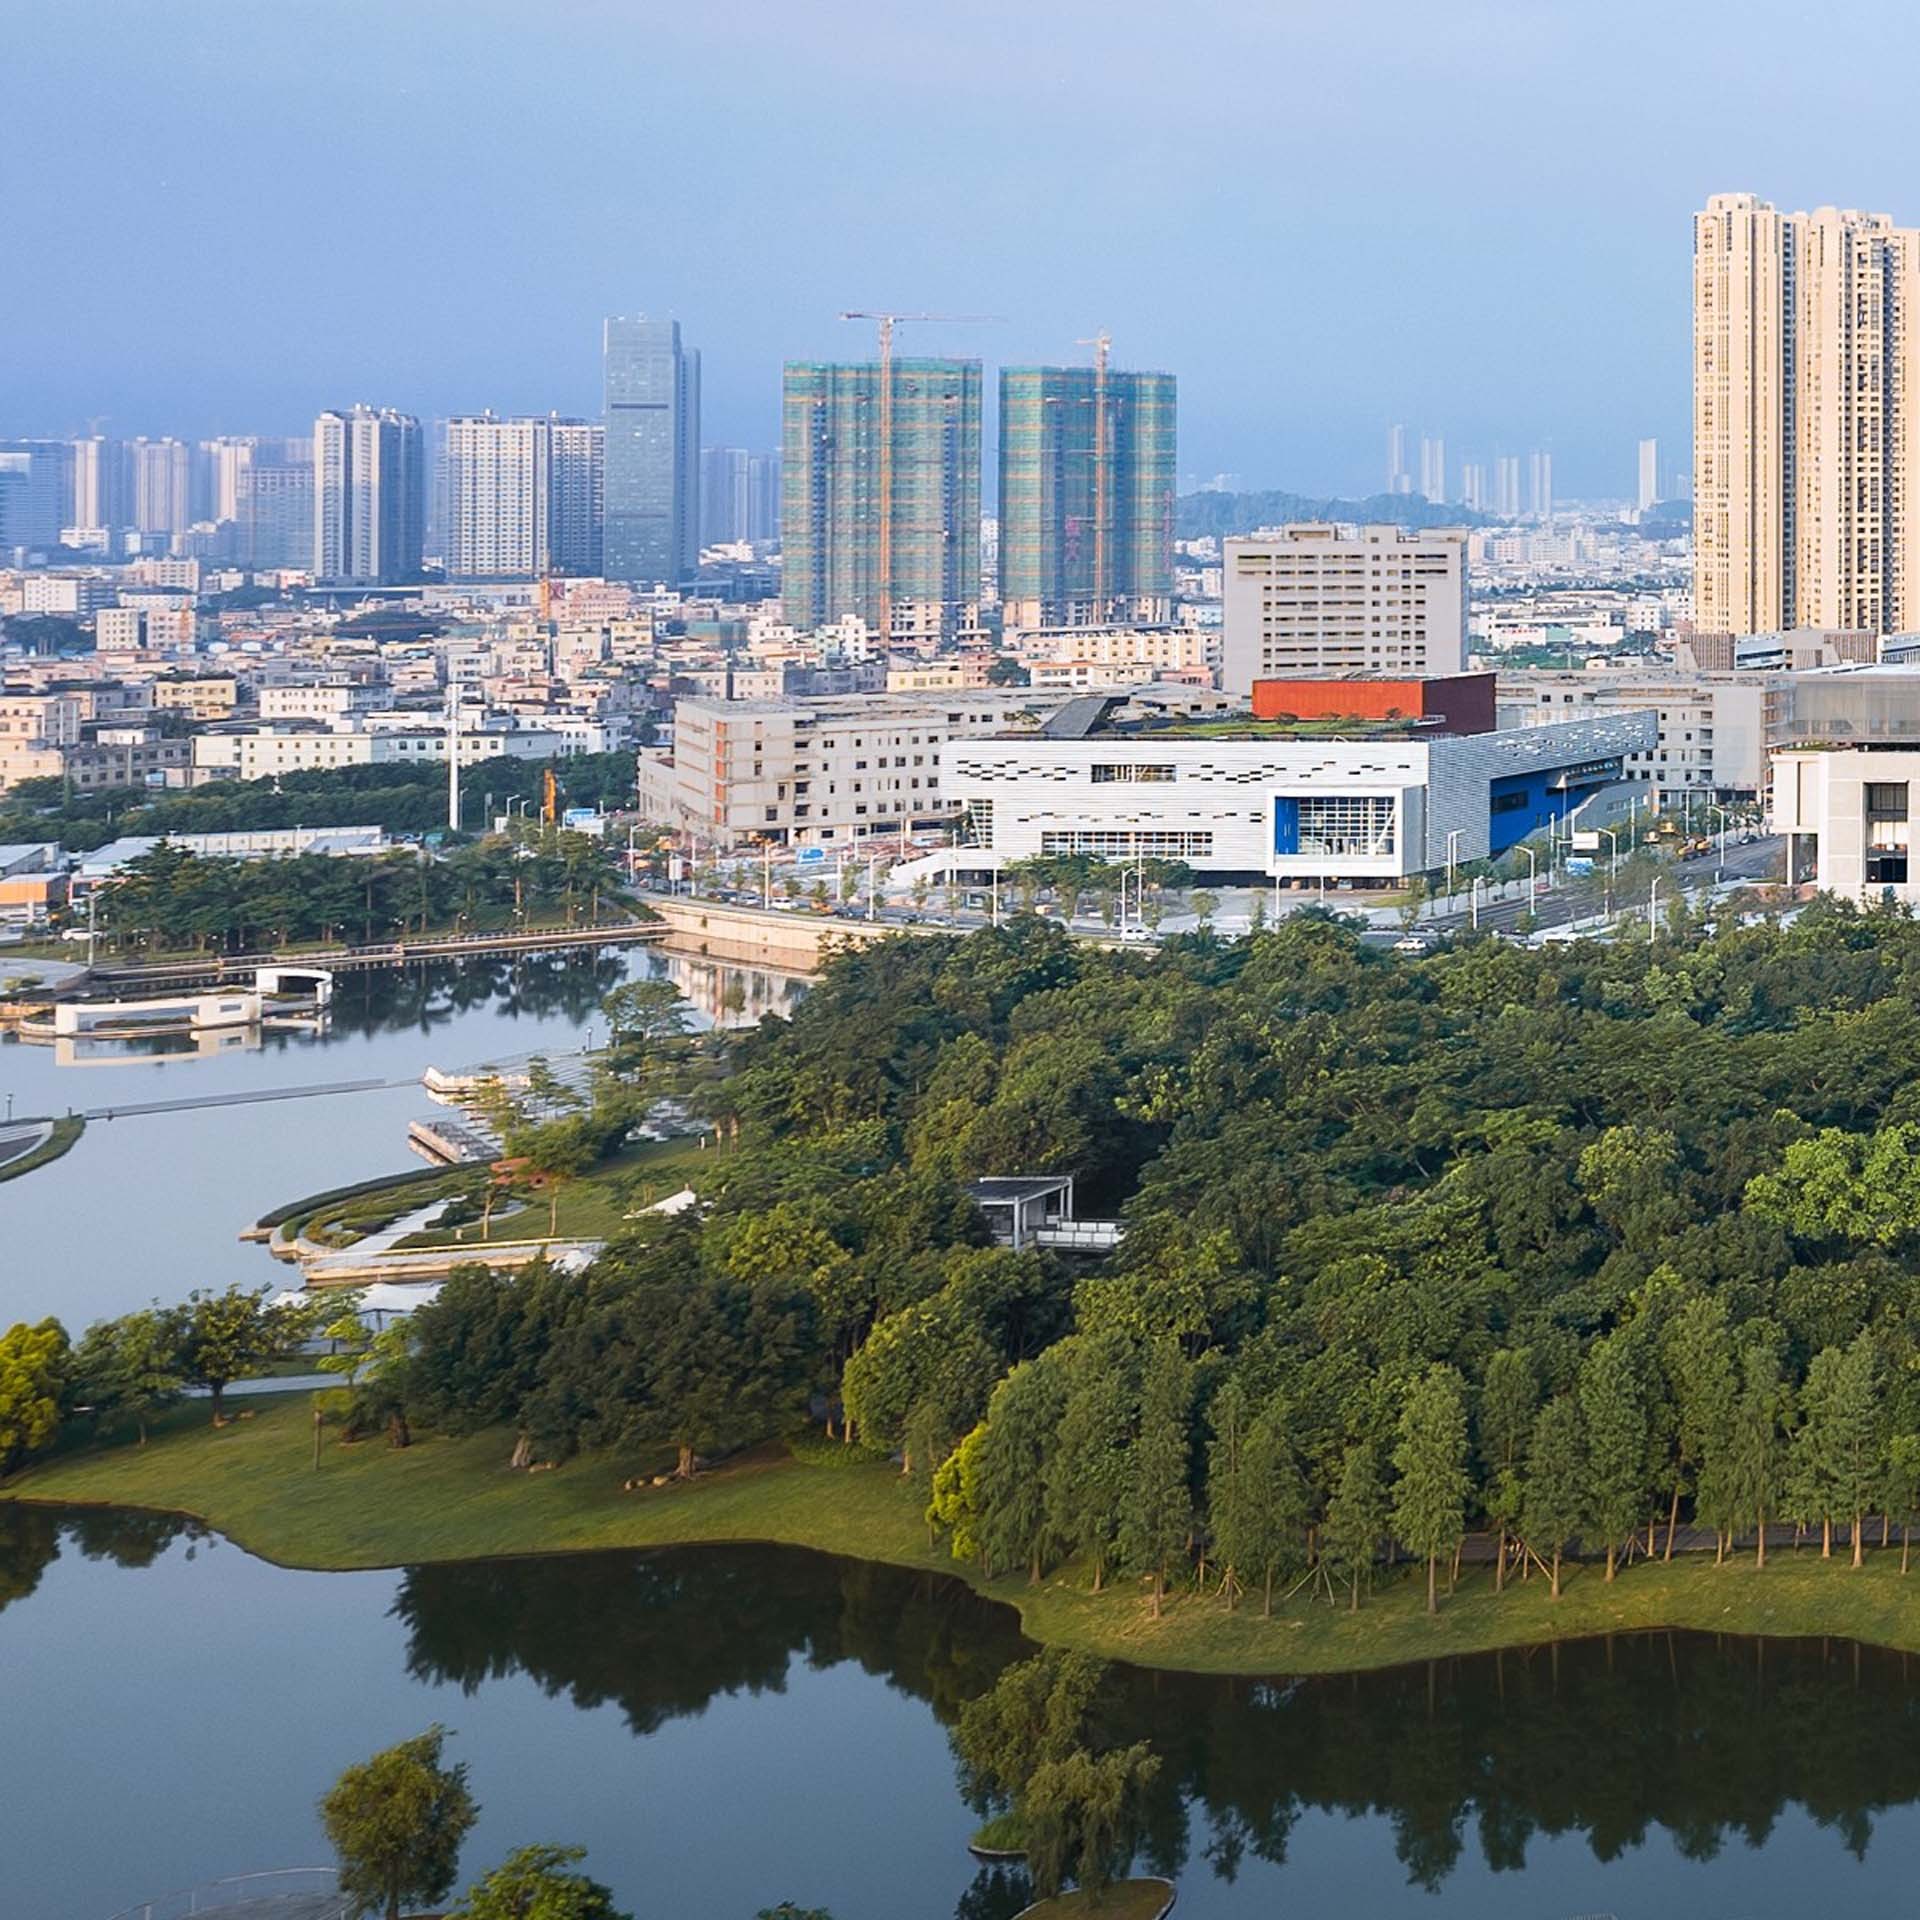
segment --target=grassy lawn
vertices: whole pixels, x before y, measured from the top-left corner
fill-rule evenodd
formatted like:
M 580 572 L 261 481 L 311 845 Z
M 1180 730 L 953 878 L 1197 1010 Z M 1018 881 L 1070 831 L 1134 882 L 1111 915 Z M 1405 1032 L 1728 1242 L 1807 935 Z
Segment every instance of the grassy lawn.
M 449 1198 L 476 1185 L 482 1170 L 474 1166 L 424 1171 L 407 1183 L 390 1185 L 377 1192 L 353 1195 L 292 1216 L 291 1229 L 322 1245 L 342 1248 L 389 1225 L 392 1221 L 431 1202 Z
M 715 1149 L 702 1150 L 697 1137 L 643 1143 L 612 1158 L 588 1176 L 561 1189 L 557 1233 L 565 1238 L 604 1238 L 617 1230 L 630 1210 L 666 1196 L 693 1182 L 702 1166 L 714 1163 Z M 403 1182 L 384 1184 L 377 1191 L 349 1193 L 318 1205 L 299 1201 L 285 1216 L 286 1229 L 329 1247 L 344 1248 L 407 1213 L 479 1187 L 484 1177 L 483 1166 L 472 1164 L 449 1168 L 425 1169 Z M 543 1194 L 519 1195 L 522 1204 L 512 1212 L 497 1209 L 490 1238 L 508 1242 L 547 1237 L 549 1210 Z M 477 1218 L 458 1229 L 430 1229 L 407 1236 L 398 1244 L 408 1248 L 429 1248 L 470 1242 L 481 1245 Z
M 1115 1883 L 1096 1896 L 1072 1890 L 1026 1908 L 1016 1920 L 1078 1920 L 1084 1916 L 1099 1916 L 1101 1920 L 1158 1920 L 1174 1902 L 1174 1889 L 1170 1882 L 1157 1879 L 1135 1879 Z
M 686 1485 L 623 1493 L 623 1479 L 659 1469 L 659 1459 L 591 1457 L 534 1475 L 508 1471 L 509 1437 L 498 1433 L 462 1440 L 427 1438 L 399 1453 L 376 1440 L 344 1448 L 329 1438 L 314 1472 L 309 1397 L 298 1394 L 256 1400 L 233 1425 L 215 1432 L 199 1407 L 175 1409 L 149 1446 L 77 1447 L 15 1478 L 0 1498 L 123 1504 L 193 1513 L 257 1554 L 286 1565 L 345 1569 L 559 1550 L 761 1540 L 956 1575 L 1018 1609 L 1029 1636 L 1149 1667 L 1237 1674 L 1355 1670 L 1585 1635 L 1667 1626 L 1749 1634 L 1833 1634 L 1920 1652 L 1920 1572 L 1903 1581 L 1897 1550 L 1870 1552 L 1864 1572 L 1779 1550 L 1761 1574 L 1746 1560 L 1716 1570 L 1704 1556 L 1628 1569 L 1609 1587 L 1598 1568 L 1574 1567 L 1556 1603 L 1538 1578 L 1495 1595 L 1487 1571 L 1471 1569 L 1435 1619 L 1425 1615 L 1423 1582 L 1409 1568 L 1387 1578 L 1358 1614 L 1298 1599 L 1268 1621 L 1254 1603 L 1230 1613 L 1215 1598 L 1182 1591 L 1153 1620 L 1141 1585 L 1123 1582 L 1096 1596 L 1070 1569 L 1033 1588 L 1020 1578 L 988 1583 L 928 1543 L 919 1494 L 889 1465 L 860 1461 L 828 1471 L 771 1447 Z
M 24 1175 L 63 1156 L 76 1144 L 85 1129 L 85 1119 L 76 1115 L 62 1117 L 54 1120 L 50 1136 L 30 1151 L 13 1157 L 0 1164 L 0 1182 Z
M 645 1142 L 613 1157 L 585 1177 L 560 1188 L 555 1231 L 561 1238 L 607 1238 L 623 1227 L 628 1213 L 692 1184 L 702 1166 L 715 1164 L 716 1148 L 701 1149 L 698 1137 Z M 492 1237 L 509 1241 L 548 1237 L 549 1207 L 545 1195 L 536 1192 L 525 1196 L 526 1205 L 513 1215 L 495 1217 Z M 407 1236 L 398 1244 L 407 1248 L 429 1248 L 469 1242 L 481 1246 L 477 1221 L 459 1230 L 431 1229 Z M 407 1190 L 409 1206 L 422 1205 L 430 1195 Z M 479 1170 L 471 1167 L 462 1170 L 465 1183 L 471 1183 Z

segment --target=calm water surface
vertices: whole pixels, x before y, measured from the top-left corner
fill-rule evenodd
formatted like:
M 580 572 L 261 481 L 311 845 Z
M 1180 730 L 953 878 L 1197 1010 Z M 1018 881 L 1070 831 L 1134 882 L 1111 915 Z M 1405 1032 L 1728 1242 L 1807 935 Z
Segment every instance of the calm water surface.
M 324 1030 L 225 1035 L 218 1053 L 108 1054 L 95 1064 L 67 1064 L 54 1047 L 0 1040 L 0 1088 L 21 1115 L 104 1109 L 252 1090 L 378 1079 L 404 1083 L 381 1090 L 95 1121 L 70 1155 L 30 1176 L 0 1184 L 0 1326 L 53 1312 L 72 1328 L 201 1286 L 262 1283 L 286 1277 L 261 1249 L 236 1238 L 263 1211 L 304 1194 L 416 1165 L 406 1146 L 407 1122 L 435 1110 L 417 1081 L 428 1065 L 461 1069 L 494 1057 L 579 1047 L 588 1029 L 605 1040 L 599 998 L 633 969 L 671 976 L 693 1004 L 695 1024 L 741 1024 L 794 1007 L 805 987 L 792 976 L 647 950 L 607 950 L 436 964 L 340 976 L 331 1021 Z
M 290 1573 L 151 1517 L 0 1508 L 0 1912 L 26 1920 L 102 1920 L 130 1900 L 214 1874 L 325 1860 L 312 1803 L 344 1764 L 438 1719 L 453 1729 L 484 1810 L 464 1861 L 470 1874 L 532 1838 L 586 1844 L 595 1870 L 641 1915 L 742 1920 L 781 1898 L 829 1906 L 840 1920 L 999 1920 L 1022 1902 L 1018 1881 L 980 1872 L 963 1849 L 973 1819 L 956 1795 L 944 1725 L 1023 1648 L 1010 1616 L 955 1583 L 790 1551 L 736 1548 L 593 1555 L 352 1576 Z M 1288 1683 L 1125 1675 L 1113 1732 L 1152 1740 L 1166 1759 L 1148 1847 L 1154 1865 L 1179 1877 L 1183 1915 L 1747 1916 L 1911 1913 L 1920 1775 L 1920 1678 L 1900 1657 L 1821 1642 L 1754 1643 L 1662 1634 L 1353 1678 Z

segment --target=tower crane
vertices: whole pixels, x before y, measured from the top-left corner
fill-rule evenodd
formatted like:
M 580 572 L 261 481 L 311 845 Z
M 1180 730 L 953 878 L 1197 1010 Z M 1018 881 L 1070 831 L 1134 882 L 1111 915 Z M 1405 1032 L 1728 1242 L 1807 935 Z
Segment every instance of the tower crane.
M 928 323 L 969 324 L 988 322 L 991 316 L 848 310 L 838 315 L 842 321 L 871 320 L 878 323 L 879 367 L 879 498 L 878 507 L 879 535 L 877 561 L 879 626 L 882 646 L 890 646 L 892 601 L 893 397 L 893 338 L 896 325 Z
M 1107 387 L 1111 337 L 1103 327 L 1094 336 L 1074 343 L 1095 348 L 1093 444 L 1093 518 L 1094 522 L 1093 617 L 1098 624 L 1112 618 L 1109 579 L 1109 531 L 1111 520 L 1111 472 Z

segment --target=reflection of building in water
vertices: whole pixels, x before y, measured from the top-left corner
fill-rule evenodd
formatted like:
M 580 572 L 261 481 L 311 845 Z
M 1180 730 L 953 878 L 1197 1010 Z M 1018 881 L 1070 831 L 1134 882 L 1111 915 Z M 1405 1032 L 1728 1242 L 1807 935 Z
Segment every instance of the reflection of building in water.
M 669 979 L 696 1011 L 698 1025 L 733 1029 L 753 1026 L 770 1015 L 789 1017 L 808 992 L 809 980 L 805 974 L 682 951 L 669 945 L 650 948 L 645 956 L 652 975 Z
M 332 975 L 324 969 L 276 964 L 256 968 L 250 989 L 236 984 L 171 996 L 60 1000 L 28 1011 L 16 1026 L 21 1039 L 36 1042 L 113 1038 L 134 1039 L 195 1035 L 218 1030 L 258 1030 L 263 1027 L 325 1027 L 334 989 Z
M 53 1055 L 56 1067 L 116 1066 L 144 1060 L 193 1060 L 240 1052 L 260 1051 L 264 1043 L 264 1027 L 256 1024 L 238 1027 L 212 1028 L 128 1036 L 96 1035 L 59 1036 L 53 1040 Z

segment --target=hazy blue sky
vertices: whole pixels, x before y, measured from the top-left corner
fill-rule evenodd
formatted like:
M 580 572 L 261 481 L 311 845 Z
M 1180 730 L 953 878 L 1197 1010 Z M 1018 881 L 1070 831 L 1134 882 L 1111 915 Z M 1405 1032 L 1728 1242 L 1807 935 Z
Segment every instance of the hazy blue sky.
M 1182 471 L 1311 489 L 1377 487 L 1389 421 L 1445 433 L 1451 459 L 1550 444 L 1561 493 L 1627 491 L 1637 437 L 1658 431 L 1677 465 L 1687 429 L 1689 212 L 1708 191 L 1750 189 L 1785 205 L 1870 205 L 1920 223 L 1913 125 L 1920 24 L 1905 5 L 1848 5 L 1831 19 L 1773 0 L 1638 0 L 1607 6 L 1504 0 L 1297 4 L 1295 0 L 960 0 L 955 5 L 727 0 L 0 0 L 0 432 L 74 432 L 101 414 L 112 432 L 297 431 L 318 406 L 364 399 L 420 411 L 598 409 L 598 318 L 608 311 L 674 313 L 705 352 L 706 440 L 772 445 L 781 358 L 864 351 L 869 332 L 835 320 L 843 306 L 996 314 L 994 326 L 913 329 L 912 346 L 1008 360 L 1073 358 L 1076 338 L 1109 327 L 1119 363 L 1169 367 L 1182 378 Z

